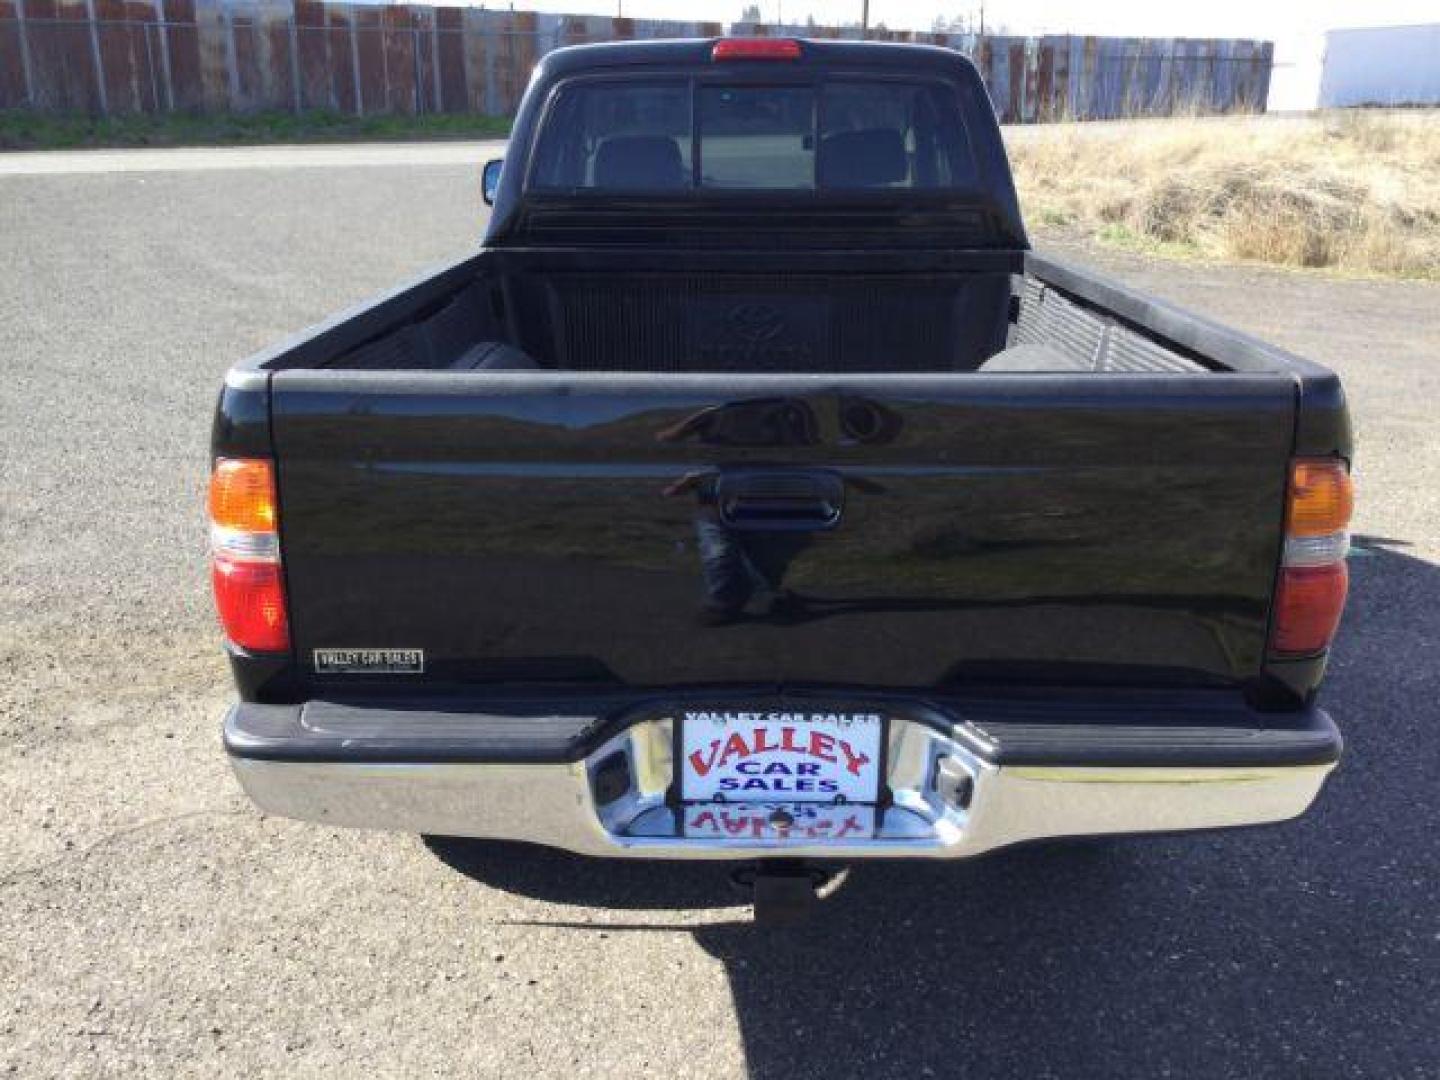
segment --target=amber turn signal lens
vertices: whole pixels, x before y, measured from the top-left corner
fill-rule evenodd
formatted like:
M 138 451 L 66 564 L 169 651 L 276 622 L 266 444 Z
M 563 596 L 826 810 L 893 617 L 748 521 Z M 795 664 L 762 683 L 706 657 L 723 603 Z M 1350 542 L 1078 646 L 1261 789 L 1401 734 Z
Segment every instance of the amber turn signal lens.
M 1314 536 L 1341 532 L 1347 528 L 1353 511 L 1353 485 L 1345 463 L 1336 459 L 1301 459 L 1293 463 L 1290 491 L 1289 517 L 1287 531 L 1291 537 Z
M 273 469 L 270 461 L 259 459 L 222 459 L 216 462 L 211 478 L 209 493 L 209 513 L 212 523 L 223 528 L 248 532 L 270 532 L 276 529 L 276 505 Z

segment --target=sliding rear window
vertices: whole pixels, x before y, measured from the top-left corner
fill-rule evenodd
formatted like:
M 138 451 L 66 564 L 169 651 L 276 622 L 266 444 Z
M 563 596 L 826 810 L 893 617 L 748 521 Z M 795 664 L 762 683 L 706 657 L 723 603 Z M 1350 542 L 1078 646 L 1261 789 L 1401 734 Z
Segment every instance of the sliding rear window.
M 978 184 L 974 159 L 954 88 L 940 83 L 838 78 L 817 85 L 720 85 L 685 81 L 575 83 L 561 90 L 544 124 L 529 185 L 535 191 L 676 194 L 697 191 L 885 191 L 974 189 Z

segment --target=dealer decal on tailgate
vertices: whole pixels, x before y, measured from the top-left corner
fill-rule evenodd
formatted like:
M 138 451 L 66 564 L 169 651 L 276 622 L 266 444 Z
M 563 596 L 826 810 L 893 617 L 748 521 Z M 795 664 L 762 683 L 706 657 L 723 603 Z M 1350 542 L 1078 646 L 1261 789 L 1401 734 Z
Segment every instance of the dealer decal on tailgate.
M 422 674 L 425 668 L 424 650 L 413 648 L 318 648 L 313 650 L 313 663 L 316 674 Z
M 685 801 L 822 801 L 875 802 L 878 794 L 883 723 L 879 714 L 838 712 L 773 712 L 688 711 L 682 714 L 681 795 Z

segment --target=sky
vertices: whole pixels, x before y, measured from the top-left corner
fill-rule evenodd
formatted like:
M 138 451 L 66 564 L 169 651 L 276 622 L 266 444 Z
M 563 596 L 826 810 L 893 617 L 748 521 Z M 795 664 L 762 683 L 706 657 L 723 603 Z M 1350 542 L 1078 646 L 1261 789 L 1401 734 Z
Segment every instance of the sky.
M 1276 42 L 1276 62 L 1270 104 L 1272 110 L 1312 108 L 1315 104 L 1326 29 L 1440 22 L 1440 0 L 1186 0 L 1087 0 L 1082 4 L 1058 0 L 984 0 L 985 25 L 1020 34 L 1067 33 L 1123 36 L 1255 38 Z M 730 22 L 738 19 L 748 0 L 514 0 L 515 9 L 580 14 L 616 14 L 621 3 L 624 16 Z M 978 16 L 981 0 L 870 0 L 870 22 L 896 29 L 928 30 L 937 16 Z M 767 21 L 803 22 L 808 14 L 825 24 L 859 21 L 861 0 L 757 0 Z M 489 7 L 513 6 L 490 0 Z

